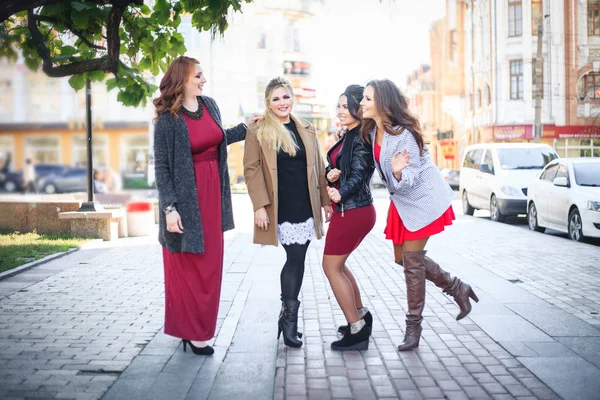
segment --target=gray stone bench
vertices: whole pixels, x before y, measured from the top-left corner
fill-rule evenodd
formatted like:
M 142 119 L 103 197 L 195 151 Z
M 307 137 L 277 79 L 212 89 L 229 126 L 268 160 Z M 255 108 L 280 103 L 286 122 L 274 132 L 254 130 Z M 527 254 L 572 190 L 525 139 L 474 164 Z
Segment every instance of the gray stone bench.
M 118 209 L 109 209 L 100 211 L 86 212 L 72 211 L 59 213 L 59 220 L 70 220 L 70 232 L 75 236 L 89 238 L 101 238 L 106 241 L 115 240 L 126 235 L 127 230 L 126 225 L 126 217 L 124 209 L 120 208 Z

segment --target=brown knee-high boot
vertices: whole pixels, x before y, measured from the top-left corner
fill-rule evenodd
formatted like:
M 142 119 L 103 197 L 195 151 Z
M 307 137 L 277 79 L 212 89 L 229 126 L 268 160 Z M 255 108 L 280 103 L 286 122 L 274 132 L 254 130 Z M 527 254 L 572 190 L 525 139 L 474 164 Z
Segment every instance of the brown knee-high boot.
M 424 260 L 426 271 L 426 279 L 430 281 L 443 290 L 443 292 L 448 294 L 453 297 L 460 309 L 460 312 L 455 319 L 460 320 L 468 315 L 472 309 L 470 298 L 476 302 L 480 301 L 469 284 L 463 282 L 457 277 L 452 278 L 450 274 L 441 269 L 440 265 L 425 255 Z M 403 265 L 403 263 L 395 262 L 399 265 Z
M 458 321 L 465 317 L 471 312 L 472 308 L 469 297 L 471 298 L 476 302 L 480 301 L 469 284 L 463 282 L 457 277 L 452 278 L 450 274 L 442 269 L 435 261 L 428 257 L 424 256 L 424 262 L 426 270 L 426 275 L 427 279 L 433 282 L 436 286 L 441 288 L 443 292 L 448 294 L 453 297 L 460 309 L 460 312 L 456 318 Z
M 404 340 L 398 347 L 398 351 L 406 351 L 418 347 L 422 330 L 421 322 L 423 318 L 422 315 L 425 303 L 426 275 L 424 260 L 425 255 L 425 251 L 418 251 L 414 252 L 406 251 L 403 253 L 404 263 L 404 271 L 407 289 L 407 293 L 408 311 L 406 317 L 406 328 Z

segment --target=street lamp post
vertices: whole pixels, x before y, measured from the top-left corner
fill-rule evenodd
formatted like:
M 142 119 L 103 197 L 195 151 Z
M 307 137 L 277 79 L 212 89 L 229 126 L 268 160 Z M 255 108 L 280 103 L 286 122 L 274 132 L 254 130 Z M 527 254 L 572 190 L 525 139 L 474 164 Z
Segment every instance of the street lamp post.
M 91 84 L 89 79 L 86 79 L 85 89 L 86 93 L 86 127 L 87 135 L 86 139 L 87 161 L 87 201 L 83 203 L 78 211 L 83 212 L 98 211 L 103 208 L 99 205 L 94 203 L 93 178 L 93 166 L 92 131 L 91 93 Z

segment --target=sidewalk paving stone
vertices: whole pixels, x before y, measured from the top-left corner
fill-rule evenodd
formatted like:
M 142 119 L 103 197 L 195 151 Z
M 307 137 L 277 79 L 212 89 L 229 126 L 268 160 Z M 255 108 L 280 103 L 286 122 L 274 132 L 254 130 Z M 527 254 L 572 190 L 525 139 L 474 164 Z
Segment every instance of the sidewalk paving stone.
M 308 251 L 299 323 L 305 345 L 299 349 L 288 349 L 277 337 L 276 319 L 279 312 L 279 273 L 285 257 L 282 249 L 251 245 L 251 206 L 245 196 L 234 196 L 237 230 L 226 234 L 224 275 L 214 357 L 200 357 L 182 351 L 181 341 L 162 334 L 164 293 L 160 248 L 153 239 L 120 240 L 117 247 L 81 251 L 0 282 L 0 397 L 51 396 L 55 398 L 156 399 L 380 399 L 393 398 L 444 399 L 487 398 L 593 399 L 600 381 L 598 325 L 600 252 L 597 246 L 574 243 L 563 238 L 536 234 L 519 227 L 461 215 L 446 233 L 430 239 L 428 254 L 452 273 L 471 283 L 481 299 L 469 317 L 456 322 L 457 308 L 453 300 L 428 283 L 423 336 L 417 351 L 398 353 L 396 347 L 403 337 L 406 296 L 403 271 L 393 262 L 391 245 L 382 235 L 387 199 L 375 201 L 380 217 L 375 228 L 347 262 L 360 284 L 363 301 L 376 318 L 368 351 L 336 353 L 328 346 L 338 338 L 336 331 L 345 321 L 321 267 L 323 241 L 313 242 Z M 569 255 L 578 252 L 576 261 Z

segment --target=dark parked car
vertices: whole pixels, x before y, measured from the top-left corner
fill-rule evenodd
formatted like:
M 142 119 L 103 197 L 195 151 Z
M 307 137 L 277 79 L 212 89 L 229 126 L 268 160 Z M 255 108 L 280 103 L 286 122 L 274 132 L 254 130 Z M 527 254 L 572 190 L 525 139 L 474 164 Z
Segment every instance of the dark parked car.
M 63 174 L 69 167 L 57 164 L 39 164 L 34 166 L 36 179 L 38 186 L 38 190 L 42 190 L 39 184 L 41 180 L 49 176 L 59 174 Z M 0 186 L 7 192 L 15 192 L 23 190 L 22 170 L 14 172 L 7 172 L 0 182 Z
M 87 172 L 86 168 L 69 168 L 60 173 L 62 174 L 51 175 L 43 179 L 38 182 L 38 188 L 40 192 L 49 194 L 69 192 L 87 191 Z
M 460 176 L 460 171 L 455 170 L 447 168 L 444 168 L 439 171 L 442 176 L 448 183 L 453 190 L 458 190 L 459 186 Z

